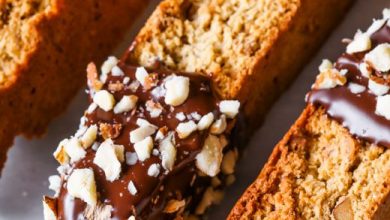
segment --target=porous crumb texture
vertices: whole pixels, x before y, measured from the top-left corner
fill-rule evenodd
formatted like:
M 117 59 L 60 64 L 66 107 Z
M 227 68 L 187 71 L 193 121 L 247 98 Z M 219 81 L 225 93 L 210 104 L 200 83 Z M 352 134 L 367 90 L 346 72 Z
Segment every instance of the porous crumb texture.
M 146 1 L 138 0 L 109 0 L 105 1 L 93 0 L 74 1 L 70 0 L 0 0 L 0 138 L 0 169 L 4 163 L 6 151 L 17 134 L 24 134 L 29 137 L 42 134 L 50 120 L 64 110 L 77 91 L 85 82 L 84 72 L 87 64 L 90 60 L 101 62 L 121 40 L 124 33 L 129 29 L 130 25 L 145 6 Z
M 254 117 L 258 118 L 265 113 L 271 103 L 293 78 L 303 64 L 319 45 L 331 29 L 345 12 L 350 0 L 340 1 L 332 0 L 320 1 L 298 0 L 167 0 L 160 4 L 136 39 L 131 57 L 136 63 L 149 66 L 158 61 L 173 69 L 190 72 L 200 72 L 206 74 L 212 74 L 216 87 L 217 92 L 222 96 L 228 98 L 237 98 L 246 103 L 244 110 L 248 118 Z M 262 120 L 254 120 L 258 124 Z M 294 56 L 298 52 L 300 56 Z
M 247 190 L 230 214 L 229 219 L 344 219 L 390 219 L 388 199 L 390 188 L 390 151 L 385 148 L 357 140 L 344 128 L 337 122 L 329 118 L 323 109 L 314 107 L 310 104 L 282 141 L 278 144 L 258 178 Z

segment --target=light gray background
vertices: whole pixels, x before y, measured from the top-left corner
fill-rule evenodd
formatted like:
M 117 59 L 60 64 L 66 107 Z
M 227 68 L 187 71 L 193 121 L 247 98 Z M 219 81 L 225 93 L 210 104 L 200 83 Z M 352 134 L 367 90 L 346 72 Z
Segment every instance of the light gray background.
M 272 108 L 263 125 L 255 134 L 237 166 L 237 180 L 234 185 L 228 188 L 224 200 L 220 206 L 216 206 L 210 211 L 209 219 L 224 219 L 233 205 L 245 189 L 255 178 L 268 157 L 273 147 L 282 137 L 300 113 L 304 106 L 304 97 L 314 79 L 317 72 L 317 68 L 323 58 L 336 59 L 343 49 L 340 40 L 344 37 L 352 37 L 358 28 L 366 29 L 371 24 L 372 18 L 380 17 L 383 8 L 390 7 L 390 0 L 358 0 L 339 26 L 334 32 L 318 53 L 302 72 L 300 76 Z M 81 116 L 86 106 L 86 95 L 81 91 L 73 101 L 65 113 L 51 124 L 46 135 L 41 140 L 27 140 L 22 137 L 17 138 L 14 146 L 9 152 L 9 157 L 0 180 L 0 220 L 27 220 L 42 219 L 41 197 L 45 194 L 51 195 L 53 193 L 47 189 L 48 185 L 47 177 L 56 173 L 57 162 L 52 158 L 52 153 L 60 140 L 73 134 L 77 128 Z M 142 17 L 137 22 L 134 28 L 130 30 L 127 38 L 114 54 L 119 55 L 127 48 L 131 40 L 155 6 L 157 1 L 153 1 Z

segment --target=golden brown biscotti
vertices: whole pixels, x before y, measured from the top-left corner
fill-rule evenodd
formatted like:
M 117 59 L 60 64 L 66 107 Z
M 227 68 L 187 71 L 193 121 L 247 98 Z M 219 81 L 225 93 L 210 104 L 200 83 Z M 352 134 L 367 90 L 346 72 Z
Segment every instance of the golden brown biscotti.
M 307 96 L 308 105 L 299 118 L 275 148 L 260 174 L 239 200 L 231 212 L 228 219 L 333 219 L 338 220 L 361 219 L 390 219 L 390 155 L 389 144 L 390 136 L 389 85 L 388 76 L 390 69 L 390 9 L 384 11 L 384 18 L 374 21 L 373 25 L 365 32 L 358 31 L 353 40 L 348 40 L 347 49 L 334 64 L 325 59 L 320 67 L 320 72 L 311 92 Z
M 3 165 L 7 150 L 12 144 L 15 135 L 23 134 L 29 137 L 40 135 L 44 132 L 49 121 L 63 111 L 81 86 L 85 84 L 84 70 L 86 65 L 91 59 L 100 63 L 121 40 L 124 34 L 145 6 L 147 1 L 139 0 L 85 0 L 81 1 L 63 0 L 0 0 L 0 169 Z
M 309 58 L 331 30 L 345 13 L 351 0 L 325 0 L 327 1 L 311 0 L 231 0 L 227 1 L 215 0 L 166 0 L 160 4 L 136 38 L 131 57 L 135 63 L 146 66 L 150 66 L 158 60 L 171 69 L 189 72 L 196 72 L 211 73 L 218 93 L 224 98 L 238 98 L 244 106 L 242 110 L 246 119 L 246 128 L 253 128 L 260 123 L 263 116 L 272 103 L 286 86 L 291 82 L 302 66 Z

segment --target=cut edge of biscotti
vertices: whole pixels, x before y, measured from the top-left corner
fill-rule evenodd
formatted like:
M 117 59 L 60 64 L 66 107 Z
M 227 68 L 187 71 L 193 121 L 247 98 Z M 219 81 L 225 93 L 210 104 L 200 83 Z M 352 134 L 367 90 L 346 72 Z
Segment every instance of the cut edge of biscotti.
M 0 2 L 0 63 L 0 89 L 5 88 L 13 83 L 13 82 L 17 77 L 17 68 L 23 68 L 22 65 L 26 65 L 27 60 L 39 41 L 38 33 L 36 29 L 39 24 L 46 16 L 50 16 L 56 14 L 56 2 L 53 2 L 46 0 L 26 1 L 18 0 L 4 0 Z
M 294 219 L 373 219 L 389 208 L 387 203 L 390 191 L 390 151 L 383 147 L 365 142 L 360 142 L 338 123 L 330 118 L 322 108 L 309 105 L 279 144 L 275 148 L 256 181 L 249 187 L 237 203 L 229 215 L 229 219 L 279 219 L 283 217 Z
M 325 107 L 309 102 L 301 115 L 283 138 L 277 145 L 257 178 L 241 197 L 229 215 L 229 219 L 333 219 L 337 220 L 354 219 L 390 219 L 390 150 L 382 144 L 377 144 L 372 141 L 358 137 L 337 120 L 329 115 Z M 346 86 L 345 78 L 342 74 L 334 72 L 331 61 L 324 60 L 320 66 L 320 73 L 313 88 L 330 89 L 339 86 Z M 364 32 L 358 31 L 353 40 L 348 40 L 347 53 L 351 54 L 366 51 L 373 51 L 371 44 L 364 44 L 366 38 Z M 388 20 L 390 14 L 390 10 L 386 8 L 383 12 L 384 19 L 376 20 L 366 33 L 373 32 L 389 24 Z M 376 71 L 378 61 L 383 61 L 381 64 L 390 67 L 389 54 L 383 56 L 381 54 L 368 64 Z M 373 84 L 369 86 L 370 91 L 376 95 L 381 84 Z M 375 114 L 388 116 L 377 109 L 380 101 L 378 101 Z M 359 90 L 351 93 L 359 94 Z

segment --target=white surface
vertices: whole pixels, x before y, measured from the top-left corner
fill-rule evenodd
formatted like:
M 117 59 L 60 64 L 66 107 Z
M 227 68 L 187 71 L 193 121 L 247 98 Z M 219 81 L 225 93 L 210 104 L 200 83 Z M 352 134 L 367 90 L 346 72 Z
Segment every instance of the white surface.
M 255 178 L 268 157 L 273 147 L 282 137 L 297 117 L 304 106 L 304 97 L 314 79 L 317 72 L 317 68 L 323 58 L 335 59 L 344 50 L 340 40 L 344 37 L 352 37 L 358 28 L 366 29 L 371 23 L 371 18 L 380 17 L 383 7 L 390 7 L 390 0 L 359 0 L 345 18 L 340 26 L 336 29 L 323 47 L 303 71 L 300 76 L 285 94 L 279 100 L 270 111 L 264 124 L 255 134 L 237 166 L 237 182 L 227 190 L 225 198 L 220 206 L 215 206 L 210 212 L 209 219 L 224 219 L 233 205 L 245 189 Z M 48 189 L 48 176 L 56 173 L 57 164 L 53 158 L 52 153 L 60 140 L 74 133 L 78 125 L 80 117 L 86 106 L 86 95 L 81 91 L 66 112 L 51 124 L 45 137 L 39 140 L 27 140 L 23 138 L 17 138 L 14 146 L 9 152 L 9 158 L 3 171 L 3 175 L 0 181 L 0 220 L 27 220 L 42 219 L 41 197 L 45 194 L 53 194 Z M 131 33 L 115 54 L 120 54 L 131 43 Z M 145 14 L 144 18 L 139 20 L 135 28 L 131 31 L 133 35 L 153 8 L 152 4 Z

